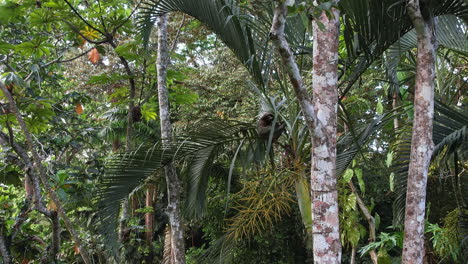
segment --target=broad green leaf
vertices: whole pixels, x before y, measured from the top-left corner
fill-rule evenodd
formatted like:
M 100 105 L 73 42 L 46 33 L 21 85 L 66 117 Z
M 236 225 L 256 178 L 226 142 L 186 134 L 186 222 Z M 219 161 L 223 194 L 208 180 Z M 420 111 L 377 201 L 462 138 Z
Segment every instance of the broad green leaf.
M 354 174 L 353 170 L 351 169 L 346 169 L 346 170 L 343 176 L 343 179 L 345 183 L 349 183 L 352 178 Z
M 365 184 L 363 179 L 362 170 L 363 169 L 358 168 L 354 170 L 355 173 L 358 180 L 359 187 L 362 193 L 364 194 L 365 192 Z
M 383 115 L 383 106 L 381 102 L 380 97 L 377 103 L 376 110 L 377 113 L 381 115 L 382 113 Z
M 312 224 L 313 226 L 311 207 L 311 200 L 309 188 L 309 185 L 305 177 L 298 176 L 295 182 L 295 186 L 299 207 L 301 213 L 302 221 L 305 227 L 306 231 L 311 233 L 312 231 Z
M 386 165 L 388 167 L 390 167 L 392 163 L 393 159 L 393 151 L 391 151 L 387 154 Z

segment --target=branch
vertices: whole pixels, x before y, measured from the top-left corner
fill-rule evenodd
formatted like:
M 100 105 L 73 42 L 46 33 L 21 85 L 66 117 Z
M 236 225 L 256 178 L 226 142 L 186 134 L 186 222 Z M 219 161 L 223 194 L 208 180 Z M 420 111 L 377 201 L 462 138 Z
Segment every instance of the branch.
M 369 241 L 371 242 L 375 242 L 376 240 L 375 225 L 375 220 L 359 195 L 352 181 L 349 181 L 349 185 L 353 193 L 355 194 L 358 205 L 367 221 L 369 226 Z M 369 253 L 374 264 L 378 264 L 378 258 L 376 253 L 375 250 L 370 250 Z
M 80 54 L 76 56 L 69 59 L 59 61 L 59 63 L 66 63 L 72 61 L 81 57 L 85 55 L 91 51 L 93 49 L 97 47 L 93 47 Z
M 173 43 L 172 43 L 170 51 L 171 53 L 174 52 L 174 51 L 176 47 L 181 30 L 185 23 L 186 17 L 184 12 L 182 20 L 174 38 Z
M 284 31 L 287 13 L 287 8 L 284 1 L 276 0 L 277 4 L 274 10 L 274 15 L 270 32 L 270 39 L 277 50 L 285 67 L 291 83 L 299 102 L 306 121 L 306 123 L 311 134 L 314 135 L 316 131 L 313 128 L 317 128 L 318 122 L 316 118 L 311 99 L 304 85 L 303 80 L 293 54 L 284 35 Z
M 48 180 L 45 170 L 41 162 L 42 161 L 37 152 L 35 148 L 33 140 L 24 120 L 21 115 L 17 107 L 15 102 L 7 88 L 4 86 L 3 82 L 0 82 L 0 88 L 9 102 L 11 112 L 15 114 L 17 120 L 25 137 L 30 151 L 31 151 L 34 162 L 35 169 L 39 172 L 39 176 L 50 198 L 55 204 L 58 212 L 62 218 L 74 241 L 77 247 L 79 248 L 81 256 L 86 264 L 91 264 L 91 262 L 87 250 L 82 247 L 81 242 L 70 220 L 66 214 L 59 199 L 57 195 L 51 187 Z
M 97 28 L 92 25 L 80 15 L 78 11 L 71 5 L 71 3 L 66 0 L 64 0 L 67 4 L 78 17 L 87 25 L 94 30 L 100 33 L 104 36 L 107 37 L 107 35 L 103 32 Z
M 135 13 L 142 1 L 143 0 L 140 0 L 137 4 L 134 9 L 128 17 L 119 25 L 115 27 L 112 31 L 112 35 L 115 35 L 116 31 L 126 23 L 128 22 L 128 21 L 134 13 Z
M 92 40 L 81 33 L 79 29 L 78 29 L 71 23 L 65 20 L 63 22 L 67 24 L 73 31 L 87 41 L 91 43 L 96 45 L 105 43 L 109 42 L 109 36 L 105 35 L 105 39 L 100 41 L 96 41 Z
M 61 56 L 56 59 L 49 62 L 41 66 L 38 66 L 41 68 L 45 68 L 51 65 L 52 64 L 59 62 L 62 56 Z M 34 73 L 34 71 L 32 71 L 25 77 L 24 81 L 26 81 L 30 79 Z

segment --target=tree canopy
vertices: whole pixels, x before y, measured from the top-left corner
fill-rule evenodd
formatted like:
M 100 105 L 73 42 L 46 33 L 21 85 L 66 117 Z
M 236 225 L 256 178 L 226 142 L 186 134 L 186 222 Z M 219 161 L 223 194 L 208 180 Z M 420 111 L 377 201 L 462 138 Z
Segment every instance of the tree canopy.
M 324 222 L 337 227 L 342 263 L 399 263 L 402 259 L 408 174 L 411 158 L 413 120 L 419 115 L 417 86 L 420 28 L 414 28 L 414 18 L 408 14 L 408 1 L 370 0 L 313 1 L 210 0 L 96 0 L 0 0 L 0 229 L 0 263 L 180 263 L 174 256 L 178 240 L 183 243 L 182 255 L 187 263 L 313 263 L 318 244 L 314 237 L 318 223 L 317 186 L 311 178 L 323 162 L 335 155 L 330 174 L 335 174 L 337 219 Z M 424 1 L 419 2 L 423 17 L 434 22 L 434 115 L 432 127 L 433 151 L 428 165 L 426 204 L 423 209 L 425 260 L 429 263 L 464 263 L 468 250 L 467 194 L 468 119 L 467 102 L 468 8 L 463 0 Z M 175 189 L 180 203 L 180 239 L 175 237 L 172 201 Z M 331 48 L 336 43 L 336 58 L 317 63 L 317 51 Z M 336 119 L 332 124 L 324 115 L 327 99 L 333 99 Z M 320 42 L 320 35 L 332 31 L 336 25 L 336 41 Z M 328 147 L 336 145 L 336 151 L 326 156 L 316 149 L 323 142 Z M 330 84 L 334 96 L 319 87 L 320 83 Z M 167 109 L 162 100 L 161 85 L 167 94 Z M 167 28 L 163 30 L 162 17 L 167 17 Z M 166 37 L 167 49 L 161 48 Z M 334 68 L 336 76 L 329 77 Z

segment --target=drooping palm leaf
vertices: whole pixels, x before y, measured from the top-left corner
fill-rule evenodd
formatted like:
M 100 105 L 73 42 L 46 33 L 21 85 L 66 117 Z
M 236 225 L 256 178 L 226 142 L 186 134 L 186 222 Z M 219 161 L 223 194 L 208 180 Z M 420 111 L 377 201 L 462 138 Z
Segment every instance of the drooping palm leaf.
M 115 228 L 121 202 L 136 188 L 146 180 L 158 174 L 164 166 L 170 162 L 177 164 L 184 162 L 188 163 L 189 190 L 196 192 L 188 196 L 187 205 L 191 207 L 186 211 L 192 215 L 201 215 L 204 209 L 204 193 L 206 189 L 208 175 L 214 171 L 211 165 L 218 152 L 230 144 L 234 144 L 246 138 L 257 139 L 252 124 L 237 123 L 231 124 L 223 121 L 203 120 L 203 125 L 200 124 L 196 130 L 176 137 L 170 146 L 164 147 L 159 143 L 150 148 L 142 147 L 132 152 L 116 154 L 106 163 L 106 173 L 101 183 L 100 189 L 95 198 L 102 205 L 100 210 L 102 231 L 110 241 L 116 240 Z
M 453 15 L 444 15 L 437 17 L 436 30 L 436 38 L 440 46 L 448 50 L 454 51 L 462 55 L 468 55 L 468 38 L 467 26 L 463 20 Z M 399 40 L 389 47 L 386 53 L 386 66 L 390 80 L 393 85 L 393 90 L 397 91 L 398 83 L 396 79 L 396 72 L 400 59 L 401 55 L 417 47 L 417 38 L 414 28 L 400 38 Z
M 262 52 L 268 36 L 265 32 L 268 32 L 266 25 L 262 25 L 261 20 L 256 20 L 254 29 L 249 21 L 252 17 L 242 12 L 241 8 L 233 0 L 221 0 L 217 1 L 209 0 L 194 1 L 182 0 L 171 0 L 163 1 L 147 0 L 141 10 L 138 24 L 141 32 L 146 36 L 150 33 L 149 28 L 152 28 L 158 16 L 164 13 L 178 11 L 189 15 L 197 19 L 218 35 L 223 42 L 231 49 L 238 58 L 247 68 L 253 76 L 257 83 L 263 84 L 264 80 L 262 76 L 262 65 L 259 63 L 263 61 L 262 57 L 267 54 Z
M 340 2 L 340 6 L 343 18 L 344 29 L 343 33 L 347 49 L 346 68 L 346 72 L 339 85 L 343 91 L 341 95 L 342 97 L 351 89 L 353 85 L 372 63 L 382 55 L 389 47 L 395 43 L 411 29 L 412 25 L 406 12 L 406 1 L 382 0 L 345 0 Z M 452 15 L 458 17 L 458 20 L 452 18 L 439 27 L 439 31 L 445 31 L 437 36 L 447 40 L 444 45 L 460 48 L 459 43 L 453 43 L 454 32 L 461 29 L 457 28 L 452 28 L 453 23 L 459 25 L 463 22 L 468 21 L 468 9 L 464 0 L 443 0 L 441 1 L 431 1 L 429 8 L 433 16 L 437 17 L 447 15 Z M 447 34 L 444 32 L 451 32 Z
M 367 124 L 363 124 L 358 126 L 354 128 L 354 130 L 347 133 L 338 139 L 337 144 L 337 156 L 336 171 L 337 175 L 341 175 L 347 169 L 349 165 L 360 151 L 362 146 L 371 139 L 373 135 L 380 131 L 382 127 L 394 118 L 393 114 L 387 114 L 378 116 L 372 120 Z

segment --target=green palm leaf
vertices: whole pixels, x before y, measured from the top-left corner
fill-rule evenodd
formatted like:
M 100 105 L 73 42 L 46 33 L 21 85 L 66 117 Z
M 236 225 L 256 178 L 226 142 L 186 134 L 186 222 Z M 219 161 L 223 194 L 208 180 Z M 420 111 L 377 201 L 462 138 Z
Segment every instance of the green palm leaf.
M 464 108 L 460 107 L 448 106 L 436 100 L 435 107 L 435 112 L 433 130 L 433 141 L 435 145 L 432 160 L 433 161 L 439 158 L 439 163 L 444 164 L 455 155 L 463 162 L 468 153 L 467 127 L 468 121 L 468 111 Z M 394 202 L 394 226 L 402 223 L 404 218 L 407 178 L 410 158 L 411 142 L 411 134 L 408 129 L 404 134 L 399 145 L 399 155 L 398 162 L 394 165 L 395 181 L 395 191 L 398 195 Z
M 253 18 L 242 11 L 235 1 L 229 0 L 221 0 L 217 1 L 209 0 L 196 1 L 180 0 L 157 1 L 153 0 L 148 0 L 141 9 L 138 24 L 143 37 L 147 39 L 154 24 L 158 16 L 164 13 L 178 11 L 189 15 L 199 20 L 215 33 L 234 53 L 238 58 L 247 68 L 253 76 L 257 83 L 263 84 L 262 69 L 260 62 L 264 62 L 263 56 L 267 54 L 263 51 L 268 35 L 269 29 L 261 20 L 251 21 Z

